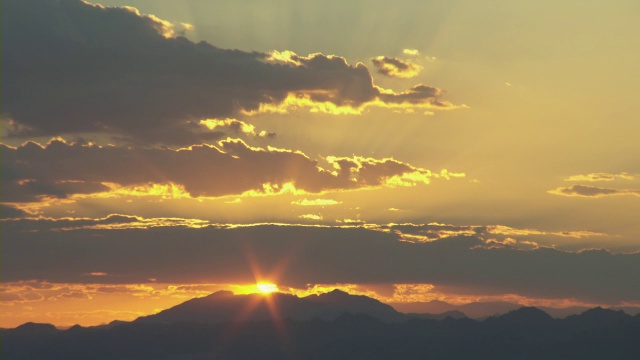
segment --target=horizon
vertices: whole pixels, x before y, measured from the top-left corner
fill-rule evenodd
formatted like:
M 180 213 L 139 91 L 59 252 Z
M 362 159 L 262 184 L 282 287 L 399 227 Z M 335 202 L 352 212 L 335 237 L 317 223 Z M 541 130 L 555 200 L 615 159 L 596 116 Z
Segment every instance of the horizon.
M 640 29 L 638 1 L 621 0 L 612 5 L 596 1 L 421 1 L 297 1 L 101 0 L 5 0 L 2 4 L 2 92 L 0 111 L 0 327 L 13 327 L 26 322 L 91 325 L 138 318 L 215 291 L 230 290 L 236 293 L 282 291 L 300 296 L 335 288 L 353 295 L 364 295 L 403 310 L 454 307 L 501 313 L 512 304 L 557 310 L 556 314 L 593 307 L 640 309 L 640 104 L 635 97 L 640 93 Z
M 474 305 L 483 304 L 482 302 L 474 303 L 468 303 L 461 306 L 445 303 L 452 308 L 446 311 L 436 312 L 404 311 L 399 309 L 392 303 L 386 303 L 375 298 L 369 297 L 365 295 L 354 295 L 337 288 L 331 289 L 327 289 L 323 292 L 306 293 L 300 294 L 278 290 L 276 291 L 263 291 L 258 288 L 256 283 L 257 292 L 244 292 L 236 293 L 232 290 L 218 290 L 209 294 L 192 298 L 165 309 L 161 309 L 154 313 L 143 315 L 146 316 L 152 316 L 164 311 L 183 304 L 191 300 L 207 298 L 219 293 L 231 293 L 232 296 L 237 297 L 248 296 L 252 295 L 261 297 L 267 300 L 274 295 L 283 295 L 292 296 L 299 299 L 304 299 L 308 297 L 319 296 L 337 292 L 351 296 L 365 297 L 378 301 L 382 304 L 390 306 L 395 311 L 401 314 L 410 315 L 432 315 L 436 316 L 451 313 L 460 313 L 466 318 L 472 319 L 478 321 L 483 321 L 494 317 L 498 317 L 524 309 L 534 308 L 541 311 L 555 319 L 564 319 L 570 316 L 581 315 L 592 310 L 601 309 L 615 311 L 620 311 L 630 316 L 640 316 L 640 308 L 634 308 L 636 313 L 630 313 L 628 309 L 612 307 L 608 308 L 598 306 L 590 308 L 587 307 L 583 308 L 571 309 L 555 308 L 555 310 L 571 310 L 565 313 L 549 313 L 550 308 L 523 305 L 515 303 L 510 303 L 513 307 L 506 310 L 493 312 L 489 311 L 481 315 L 471 316 L 459 309 L 467 305 Z M 72 327 L 78 326 L 85 327 L 100 327 L 116 322 L 130 323 L 139 318 L 129 320 L 114 319 L 109 322 L 97 324 L 79 325 L 81 324 L 59 324 L 41 323 L 30 321 L 11 327 L 0 327 L 3 329 L 14 329 L 23 325 L 30 324 L 49 324 L 54 326 L 59 330 L 66 330 Z M 434 299 L 432 302 L 444 303 Z M 278 305 L 274 303 L 269 305 L 270 307 Z
M 219 290 L 210 294 L 190 299 L 167 309 L 163 309 L 153 314 L 148 314 L 143 317 L 154 316 L 162 312 L 187 303 L 191 300 L 207 298 L 220 293 L 231 293 L 232 297 L 255 296 L 264 298 L 271 311 L 273 307 L 278 308 L 278 303 L 269 303 L 274 300 L 271 296 L 278 295 L 292 296 L 302 300 L 308 297 L 320 296 L 338 292 L 353 297 L 364 297 L 379 301 L 381 304 L 390 306 L 395 311 L 400 314 L 409 315 L 425 315 L 442 316 L 451 313 L 459 313 L 465 318 L 471 319 L 477 321 L 484 321 L 489 319 L 503 316 L 526 309 L 536 309 L 550 316 L 551 318 L 559 320 L 565 319 L 571 316 L 578 316 L 598 309 L 621 312 L 629 316 L 640 316 L 640 309 L 637 309 L 637 314 L 631 314 L 624 309 L 596 307 L 592 308 L 586 308 L 571 312 L 562 316 L 555 316 L 547 311 L 546 309 L 533 306 L 517 306 L 508 310 L 480 316 L 470 316 L 459 310 L 450 310 L 438 313 L 403 312 L 397 309 L 392 305 L 364 295 L 353 295 L 339 289 L 333 289 L 326 292 L 300 295 L 294 293 L 277 291 L 267 292 L 235 293 L 231 290 Z M 124 321 L 119 319 L 115 319 L 108 323 L 105 323 L 83 326 L 79 324 L 70 324 L 60 325 L 45 323 L 27 322 L 11 328 L 1 327 L 0 328 L 8 330 L 17 328 L 24 325 L 33 324 L 53 325 L 58 330 L 66 330 L 73 327 L 101 327 L 115 323 L 133 323 L 140 318 L 129 321 Z M 357 313 L 346 311 L 343 314 L 357 315 Z M 444 318 L 434 318 L 434 320 L 442 321 Z M 284 319 L 274 318 L 272 320 L 280 321 Z M 211 305 L 211 310 L 215 310 L 215 305 Z M 376 316 L 362 312 L 365 314 L 376 318 Z M 276 312 L 272 316 L 280 315 Z M 405 321 L 414 319 L 409 317 Z

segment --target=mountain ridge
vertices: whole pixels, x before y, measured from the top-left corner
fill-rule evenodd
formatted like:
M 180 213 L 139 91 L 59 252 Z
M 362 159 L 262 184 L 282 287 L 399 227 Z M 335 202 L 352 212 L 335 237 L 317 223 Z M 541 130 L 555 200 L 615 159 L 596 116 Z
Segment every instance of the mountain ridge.
M 128 322 L 115 322 L 102 326 L 86 328 L 75 326 L 65 330 L 58 330 L 53 325 L 28 323 L 14 329 L 0 330 L 2 341 L 1 355 L 3 360 L 22 359 L 147 359 L 152 360 L 199 359 L 314 359 L 363 358 L 378 360 L 395 358 L 416 359 L 430 358 L 456 360 L 469 359 L 522 359 L 535 360 L 595 359 L 637 360 L 640 350 L 640 315 L 631 316 L 619 311 L 598 308 L 564 319 L 555 319 L 540 309 L 524 307 L 502 315 L 480 320 L 461 318 L 427 319 L 400 313 L 374 299 L 337 292 L 301 298 L 287 294 L 255 295 L 235 295 L 223 292 L 188 301 L 159 313 Z M 259 316 L 236 319 L 237 313 L 229 313 L 225 321 L 216 316 L 230 309 L 250 311 L 258 309 Z M 384 321 L 379 315 L 401 314 L 404 321 Z M 370 306 L 369 311 L 341 311 L 357 305 Z M 278 308 L 277 317 L 264 317 L 264 310 Z M 221 304 L 228 306 L 211 310 Z M 302 316 L 297 321 L 292 315 Z
M 212 324 L 237 321 L 246 322 L 268 320 L 275 318 L 297 320 L 309 320 L 315 317 L 324 320 L 333 320 L 344 313 L 367 314 L 384 321 L 391 322 L 399 322 L 406 319 L 406 315 L 397 311 L 390 306 L 375 299 L 364 296 L 352 295 L 339 290 L 334 290 L 330 292 L 299 297 L 291 294 L 276 292 L 269 294 L 248 294 L 236 295 L 228 291 L 219 291 L 204 297 L 195 298 L 155 314 L 138 318 L 133 322 L 148 323 L 165 323 L 196 322 Z
M 32 331 L 43 332 L 62 331 L 74 328 L 111 328 L 130 323 L 196 323 L 215 324 L 238 321 L 249 322 L 274 320 L 274 314 L 281 320 L 306 321 L 315 318 L 331 322 L 345 313 L 355 315 L 363 314 L 385 322 L 402 322 L 414 319 L 423 320 L 436 320 L 470 318 L 463 312 L 455 310 L 438 313 L 404 313 L 397 310 L 392 306 L 364 295 L 353 295 L 335 288 L 329 292 L 309 295 L 302 297 L 288 293 L 276 292 L 268 294 L 255 293 L 249 294 L 236 294 L 228 290 L 221 290 L 202 297 L 194 298 L 154 314 L 139 317 L 130 322 L 115 320 L 107 324 L 87 327 L 76 325 L 61 330 L 51 324 L 27 322 L 15 328 L 5 328 L 0 330 L 7 331 L 15 330 L 28 332 Z M 527 322 L 544 322 L 556 319 L 543 307 L 521 306 L 503 313 L 475 319 L 477 321 Z M 600 307 L 586 309 L 579 314 L 566 316 L 567 321 L 583 324 L 604 324 L 617 323 L 633 317 L 640 318 L 640 314 L 633 316 L 622 310 L 607 309 Z M 243 317 L 238 313 L 242 309 L 252 314 Z M 271 313 L 270 306 L 276 306 L 276 313 Z M 284 306 L 283 310 L 277 306 Z M 450 305 L 444 302 L 435 302 Z M 316 309 L 309 310 L 312 306 Z

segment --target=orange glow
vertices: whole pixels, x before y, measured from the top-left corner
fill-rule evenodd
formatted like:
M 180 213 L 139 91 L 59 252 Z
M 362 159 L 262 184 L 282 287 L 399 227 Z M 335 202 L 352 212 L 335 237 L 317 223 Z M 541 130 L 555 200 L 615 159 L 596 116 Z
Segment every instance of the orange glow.
M 579 302 L 575 299 L 545 299 L 531 298 L 510 294 L 488 295 L 469 295 L 444 292 L 431 284 L 394 284 L 392 294 L 381 295 L 369 286 L 361 284 L 316 284 L 303 289 L 280 286 L 267 281 L 248 284 L 175 284 L 154 282 L 137 284 L 106 284 L 92 283 L 82 284 L 25 281 L 0 284 L 0 328 L 16 327 L 28 321 L 54 324 L 61 327 L 66 327 L 76 324 L 90 326 L 109 323 L 114 320 L 131 321 L 140 316 L 153 314 L 193 298 L 205 296 L 220 290 L 230 290 L 236 294 L 269 293 L 258 289 L 263 286 L 272 293 L 276 291 L 301 297 L 329 292 L 338 289 L 354 295 L 362 295 L 371 297 L 383 302 L 396 305 L 403 304 L 403 309 L 437 300 L 456 305 L 461 305 L 473 302 L 505 301 L 528 306 L 546 306 L 560 308 L 575 306 L 593 307 L 598 306 L 608 306 L 604 304 Z M 249 301 L 236 320 L 241 323 L 261 304 L 267 305 L 285 342 L 287 338 L 287 332 L 274 296 L 258 296 Z M 640 303 L 625 303 L 624 306 L 636 307 L 640 310 Z M 229 329 L 231 336 L 237 329 Z M 276 279 L 269 276 L 262 279 Z

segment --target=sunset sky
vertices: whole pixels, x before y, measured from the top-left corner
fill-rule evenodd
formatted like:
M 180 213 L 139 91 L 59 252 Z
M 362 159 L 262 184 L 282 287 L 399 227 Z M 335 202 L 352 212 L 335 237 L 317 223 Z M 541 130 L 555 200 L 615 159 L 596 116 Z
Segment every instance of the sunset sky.
M 505 0 L 354 1 L 103 0 L 100 4 L 71 0 L 6 0 L 2 2 L 1 193 L 0 327 L 13 327 L 28 321 L 89 325 L 132 319 L 223 288 L 240 293 L 254 292 L 259 281 L 302 296 L 335 287 L 392 303 L 506 301 L 535 306 L 640 306 L 640 17 L 638 0 L 509 1 Z

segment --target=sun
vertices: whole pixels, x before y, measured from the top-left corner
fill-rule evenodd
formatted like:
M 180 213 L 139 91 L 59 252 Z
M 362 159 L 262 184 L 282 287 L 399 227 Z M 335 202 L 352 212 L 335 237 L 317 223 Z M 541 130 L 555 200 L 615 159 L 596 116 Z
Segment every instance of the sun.
M 276 284 L 270 283 L 257 283 L 256 286 L 259 291 L 264 294 L 268 294 L 279 291 L 278 290 L 278 288 Z

